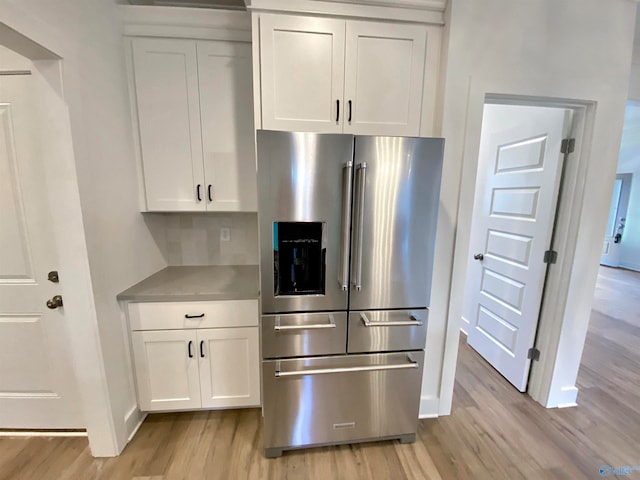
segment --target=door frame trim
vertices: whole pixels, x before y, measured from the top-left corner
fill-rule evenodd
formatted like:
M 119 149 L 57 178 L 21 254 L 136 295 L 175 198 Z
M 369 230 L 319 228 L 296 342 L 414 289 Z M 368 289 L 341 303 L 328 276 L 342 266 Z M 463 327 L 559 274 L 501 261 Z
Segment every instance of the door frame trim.
M 74 373 L 76 377 L 84 421 L 92 454 L 96 457 L 117 456 L 126 445 L 119 440 L 114 418 L 113 405 L 110 398 L 101 343 L 81 207 L 72 129 L 69 113 L 67 93 L 80 77 L 77 64 L 78 53 L 76 45 L 62 39 L 57 32 L 37 18 L 17 7 L 3 5 L 0 9 L 0 44 L 32 61 L 38 75 L 42 76 L 51 89 L 42 98 L 60 98 L 67 108 L 59 113 L 55 141 L 50 147 L 45 164 L 48 185 L 55 186 L 55 192 L 49 189 L 46 193 L 50 200 L 52 215 L 57 219 L 54 223 L 54 234 L 56 238 L 64 238 L 65 242 L 56 242 L 60 267 L 65 273 L 61 291 L 65 299 L 67 329 Z
M 595 160 L 589 157 L 595 118 L 596 102 L 591 101 L 507 93 L 494 93 L 501 90 L 494 85 L 490 88 L 488 83 L 469 79 L 467 111 L 464 139 L 456 240 L 451 288 L 449 300 L 442 376 L 440 384 L 439 415 L 449 414 L 451 410 L 462 312 L 462 306 L 458 300 L 464 293 L 470 238 L 471 214 L 475 192 L 481 129 L 484 103 L 494 103 L 564 108 L 573 110 L 572 137 L 576 138 L 576 149 L 569 157 L 563 185 L 559 195 L 561 202 L 557 215 L 554 249 L 560 252 L 558 263 L 550 268 L 546 280 L 548 286 L 543 300 L 535 345 L 541 352 L 540 361 L 532 363 L 527 394 L 546 407 L 574 406 L 578 388 L 554 387 L 554 377 L 557 373 L 559 347 L 564 326 L 570 324 L 567 309 L 571 297 L 579 294 L 580 287 L 573 293 L 571 279 L 573 274 L 580 219 L 585 196 L 585 186 L 588 168 Z M 575 355 L 581 356 L 583 343 L 576 348 Z

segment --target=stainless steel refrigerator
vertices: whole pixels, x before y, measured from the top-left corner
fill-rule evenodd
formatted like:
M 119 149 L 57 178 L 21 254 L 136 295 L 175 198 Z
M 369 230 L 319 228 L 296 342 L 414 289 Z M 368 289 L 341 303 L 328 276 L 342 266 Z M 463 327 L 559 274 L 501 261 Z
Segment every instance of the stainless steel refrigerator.
M 406 442 L 415 441 L 427 327 L 444 139 L 387 137 L 257 131 L 261 283 L 264 439 L 266 456 L 280 456 L 283 450 L 312 446 L 396 438 Z

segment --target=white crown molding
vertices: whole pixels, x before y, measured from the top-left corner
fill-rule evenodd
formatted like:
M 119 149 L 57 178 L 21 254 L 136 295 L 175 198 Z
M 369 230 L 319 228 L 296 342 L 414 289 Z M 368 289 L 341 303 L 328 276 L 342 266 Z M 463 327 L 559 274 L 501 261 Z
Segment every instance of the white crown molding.
M 292 14 L 318 15 L 370 19 L 375 19 L 421 23 L 436 24 L 440 25 L 444 24 L 444 13 L 446 6 L 446 0 L 351 0 L 347 1 L 335 0 L 245 0 L 248 10 L 255 12 L 275 12 Z
M 210 9 L 179 7 L 124 5 L 119 7 L 121 12 L 124 26 L 124 35 L 131 36 L 169 37 L 216 40 L 251 41 L 251 17 L 248 11 Z

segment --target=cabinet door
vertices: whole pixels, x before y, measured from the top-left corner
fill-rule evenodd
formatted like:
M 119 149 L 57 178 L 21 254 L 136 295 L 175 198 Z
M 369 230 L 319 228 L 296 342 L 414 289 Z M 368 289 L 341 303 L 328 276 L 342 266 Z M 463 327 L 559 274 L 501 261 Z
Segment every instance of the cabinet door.
M 229 407 L 260 406 L 260 392 L 258 326 L 241 328 L 208 329 L 198 330 L 198 353 L 200 362 L 200 379 L 203 407 Z
M 201 120 L 203 136 L 202 143 L 203 147 L 207 210 L 212 211 L 257 211 L 256 169 L 253 112 L 252 69 L 251 47 L 249 43 L 231 42 L 203 41 L 197 43 Z
M 151 211 L 192 211 L 205 209 L 205 201 L 197 201 L 197 187 L 199 183 L 201 199 L 204 193 L 203 184 L 204 175 L 203 171 L 197 67 L 195 42 L 187 40 L 137 38 L 132 40 L 134 76 L 147 209 Z
M 195 331 L 183 330 L 171 331 L 139 331 L 131 333 L 140 410 L 145 411 L 170 410 L 197 408 L 201 406 L 196 335 Z
M 346 33 L 345 92 L 345 112 L 344 133 L 378 135 L 419 136 L 426 40 L 426 27 L 418 25 L 399 25 L 373 22 L 347 21 Z
M 344 46 L 345 24 L 342 20 L 262 14 L 260 18 L 260 61 L 263 128 L 274 130 L 342 133 L 344 68 Z

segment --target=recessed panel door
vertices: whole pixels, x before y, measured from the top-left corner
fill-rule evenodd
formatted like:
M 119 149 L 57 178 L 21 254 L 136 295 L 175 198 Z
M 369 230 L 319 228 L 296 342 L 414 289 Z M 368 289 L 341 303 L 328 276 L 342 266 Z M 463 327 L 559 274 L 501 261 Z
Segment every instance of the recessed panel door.
M 605 266 L 618 267 L 620 264 L 620 250 L 624 237 L 624 232 L 631 188 L 632 174 L 618 174 L 615 181 L 608 220 L 600 263 Z
M 61 293 L 65 272 L 59 271 L 59 284 L 48 281 L 48 272 L 59 269 L 53 225 L 47 192 L 52 186 L 47 185 L 45 162 L 47 158 L 39 142 L 38 118 L 35 90 L 35 77 L 26 76 L 0 77 L 0 393 L 0 428 L 50 429 L 61 428 L 81 428 L 85 426 L 79 403 L 77 388 L 70 357 L 70 349 L 64 307 L 49 309 L 46 305 L 47 300 Z
M 479 160 L 476 201 L 474 208 L 471 236 L 471 254 L 476 256 L 469 260 L 466 295 L 470 296 L 470 322 L 468 343 L 522 392 L 526 390 L 530 362 L 528 351 L 534 343 L 547 267 L 543 255 L 550 246 L 564 154 L 561 153 L 561 143 L 570 130 L 571 112 L 564 109 L 487 104 L 484 111 Z

